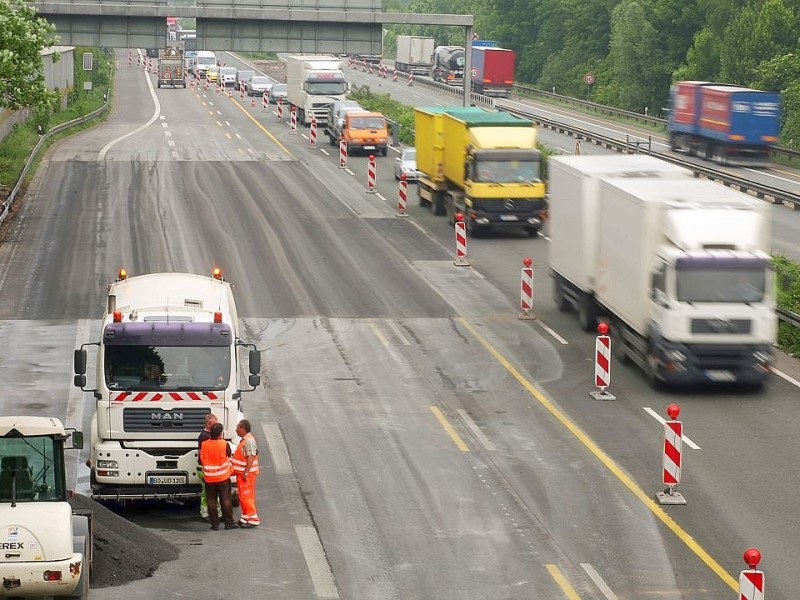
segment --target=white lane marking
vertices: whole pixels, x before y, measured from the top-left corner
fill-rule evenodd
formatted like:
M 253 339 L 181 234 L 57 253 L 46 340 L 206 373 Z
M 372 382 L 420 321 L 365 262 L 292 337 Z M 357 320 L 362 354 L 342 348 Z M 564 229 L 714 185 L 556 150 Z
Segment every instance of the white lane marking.
M 666 422 L 666 420 L 653 410 L 649 407 L 642 407 L 647 412 L 654 418 L 661 423 L 662 427 Z M 702 449 L 685 435 L 680 436 L 684 442 L 690 447 L 696 450 Z
M 320 151 L 327 156 L 330 156 L 330 153 L 326 150 L 323 148 L 319 148 Z
M 166 119 L 166 116 L 165 115 L 161 115 L 158 117 L 162 120 Z
M 222 114 L 220 110 L 215 111 L 217 112 L 217 114 L 221 116 Z
M 84 399 L 84 392 L 73 385 L 71 375 L 64 427 L 73 427 L 80 431 L 83 431 L 84 409 L 85 405 L 93 400 Z M 73 451 L 65 453 L 65 464 L 67 472 L 66 482 L 77 492 L 81 474 L 81 452 Z M 89 341 L 91 323 L 90 319 L 80 319 L 77 323 L 74 348 L 80 348 L 82 344 Z M 89 480 L 88 468 L 84 465 L 83 469 L 87 484 Z M 86 439 L 85 447 L 89 447 L 90 432 L 85 431 Z M 88 491 L 88 486 L 86 490 L 80 490 L 82 494 Z
M 212 101 L 208 101 L 208 105 L 210 106 L 214 106 L 214 103 Z
M 227 127 L 231 127 L 231 125 L 229 121 L 227 120 L 224 121 Z
M 235 133 L 235 135 L 238 139 L 242 139 L 242 138 L 241 134 L 237 133 Z
M 795 379 L 787 374 L 773 367 L 772 372 L 785 380 L 796 387 L 800 387 L 800 383 Z
M 138 128 L 111 141 L 102 148 L 98 155 L 98 160 L 104 160 L 109 150 L 115 145 L 123 140 L 144 130 L 156 121 L 160 113 L 160 104 L 156 96 L 150 76 L 145 75 L 145 77 L 155 108 L 153 116 L 144 124 Z
M 179 158 L 179 156 L 177 152 L 178 151 L 172 150 L 171 153 L 174 160 L 178 160 Z
M 328 563 L 320 540 L 314 527 L 305 525 L 296 525 L 295 529 L 311 578 L 314 587 L 316 598 L 337 599 L 339 595 L 336 588 L 332 572 Z
M 308 140 L 308 136 L 305 135 L 307 134 L 301 133 L 301 137 L 306 140 Z
M 262 423 L 262 429 L 265 436 L 276 474 L 281 475 L 292 475 L 294 474 L 287 448 L 281 431 L 277 423 L 273 422 Z
M 166 128 L 168 127 L 168 123 L 164 122 L 161 123 L 162 128 Z
M 541 321 L 537 320 L 538 324 L 549 334 L 560 343 L 563 345 L 568 345 L 568 341 L 567 341 L 553 330 Z
M 496 450 L 495 445 L 487 438 L 474 421 L 464 409 L 455 409 L 464 423 L 484 448 L 488 451 L 492 452 Z
M 354 172 L 348 168 L 345 168 L 345 172 L 346 172 L 352 176 L 355 176 Z
M 379 193 L 376 193 L 376 197 L 380 198 L 381 200 L 385 202 L 387 201 L 386 198 Z
M 398 325 L 392 321 L 387 321 L 388 326 L 391 328 L 397 338 L 398 338 L 402 345 L 409 346 L 410 344 L 407 338 L 403 334 Z
M 168 140 L 168 146 L 171 147 L 175 147 L 175 143 L 174 140 Z
M 612 591 L 592 565 L 588 563 L 580 563 L 582 568 L 585 570 L 590 578 L 600 590 L 608 600 L 619 600 L 618 596 Z
M 393 147 L 395 146 L 390 146 L 390 149 L 398 154 L 400 154 L 402 150 L 402 146 L 401 148 Z

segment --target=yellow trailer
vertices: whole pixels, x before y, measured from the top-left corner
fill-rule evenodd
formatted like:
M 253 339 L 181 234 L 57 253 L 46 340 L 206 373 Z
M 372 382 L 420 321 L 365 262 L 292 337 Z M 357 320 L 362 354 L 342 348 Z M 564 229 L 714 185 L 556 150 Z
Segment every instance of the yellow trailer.
M 463 213 L 468 229 L 473 234 L 489 229 L 522 228 L 533 236 L 539 231 L 546 208 L 545 185 L 541 178 L 541 154 L 536 148 L 536 130 L 533 122 L 506 113 L 477 108 L 436 108 L 415 108 L 415 125 L 418 169 L 421 173 L 418 186 L 420 205 L 431 205 L 434 215 L 446 214 L 452 224 L 457 212 Z

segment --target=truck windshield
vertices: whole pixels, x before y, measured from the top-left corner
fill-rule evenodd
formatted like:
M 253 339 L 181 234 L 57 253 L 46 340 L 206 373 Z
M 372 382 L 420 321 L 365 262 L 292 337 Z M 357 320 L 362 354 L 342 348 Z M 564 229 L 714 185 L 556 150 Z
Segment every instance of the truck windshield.
M 757 303 L 763 301 L 766 290 L 767 270 L 765 266 L 753 266 L 745 268 L 693 267 L 691 266 L 682 268 L 679 264 L 676 271 L 677 281 L 677 299 L 682 302 L 747 303 Z
M 10 502 L 15 492 L 16 502 L 29 502 L 62 501 L 66 499 L 66 485 L 63 478 L 64 469 L 62 455 L 56 451 L 58 442 L 49 436 L 31 436 L 27 437 L 0 437 L 0 502 Z
M 231 346 L 207 346 L 201 347 L 167 346 L 105 345 L 105 377 L 108 388 L 114 390 L 224 390 L 229 384 L 231 369 Z
M 386 127 L 383 119 L 378 117 L 365 117 L 363 118 L 353 118 L 350 122 L 350 127 L 354 129 L 382 129 Z
M 199 65 L 213 66 L 216 65 L 216 61 L 215 57 L 198 56 L 196 60 L 196 64 Z
M 346 82 L 342 81 L 315 81 L 315 82 L 306 82 L 306 90 L 308 94 L 317 95 L 341 95 L 347 92 Z
M 472 181 L 479 182 L 510 183 L 531 183 L 540 181 L 540 162 L 532 160 L 528 161 L 510 160 L 480 160 L 475 162 L 475 170 Z

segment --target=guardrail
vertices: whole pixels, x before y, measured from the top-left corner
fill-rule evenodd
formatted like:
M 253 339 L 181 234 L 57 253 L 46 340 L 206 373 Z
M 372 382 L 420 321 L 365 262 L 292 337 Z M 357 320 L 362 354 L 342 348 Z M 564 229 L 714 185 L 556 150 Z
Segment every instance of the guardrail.
M 776 312 L 780 320 L 789 324 L 795 328 L 800 328 L 800 314 L 799 314 L 779 308 L 776 308 Z
M 32 150 L 17 181 L 8 197 L 0 206 L 0 224 L 2 224 L 6 218 L 15 201 L 20 189 L 29 169 L 36 157 L 39 151 L 46 141 L 53 135 L 74 126 L 90 120 L 101 114 L 108 108 L 109 92 L 104 93 L 104 102 L 102 106 L 88 114 L 66 122 L 56 126 L 46 133 L 40 136 L 39 140 Z

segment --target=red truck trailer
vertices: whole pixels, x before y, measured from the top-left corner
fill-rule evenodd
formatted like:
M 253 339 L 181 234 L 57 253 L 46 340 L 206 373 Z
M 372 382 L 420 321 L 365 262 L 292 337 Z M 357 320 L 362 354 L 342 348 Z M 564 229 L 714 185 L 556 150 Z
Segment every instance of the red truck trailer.
M 472 47 L 472 82 L 474 91 L 488 96 L 501 97 L 508 97 L 514 81 L 515 67 L 515 50 L 493 47 Z

